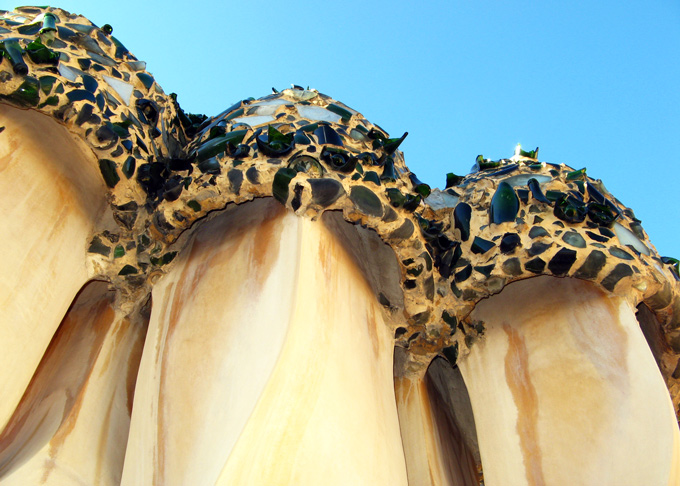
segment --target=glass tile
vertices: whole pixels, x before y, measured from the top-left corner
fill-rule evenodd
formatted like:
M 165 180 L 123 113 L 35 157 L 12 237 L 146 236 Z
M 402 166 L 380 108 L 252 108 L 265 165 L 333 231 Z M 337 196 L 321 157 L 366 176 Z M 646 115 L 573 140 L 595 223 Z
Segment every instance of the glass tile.
M 616 221 L 613 226 L 614 232 L 619 240 L 623 245 L 630 245 L 634 248 L 641 253 L 646 255 L 650 255 L 650 251 L 648 247 L 631 231 L 626 228 L 622 225 Z
M 602 252 L 598 250 L 593 250 L 588 256 L 583 264 L 574 275 L 574 277 L 591 280 L 595 279 L 606 263 L 606 255 Z
M 129 106 L 129 102 L 134 88 L 131 84 L 127 83 L 113 77 L 103 75 L 102 77 L 105 81 L 118 95 L 122 99 L 126 106 Z
M 586 242 L 584 238 L 577 232 L 573 231 L 568 231 L 562 236 L 562 240 L 566 243 L 574 247 L 581 248 L 586 248 Z
M 467 203 L 461 202 L 455 208 L 453 213 L 455 224 L 455 228 L 460 230 L 461 238 L 462 241 L 466 241 L 469 239 L 470 235 L 471 206 Z
M 114 188 L 117 184 L 119 182 L 120 178 L 117 172 L 117 168 L 115 162 L 107 159 L 100 159 L 99 164 L 100 170 L 106 184 L 109 188 Z
M 625 251 L 619 248 L 615 247 L 609 247 L 609 252 L 611 255 L 621 259 L 628 260 L 634 260 L 634 257 Z
M 623 263 L 619 263 L 602 281 L 601 283 L 604 288 L 613 293 L 613 291 L 619 281 L 624 278 L 633 275 L 633 271 L 630 266 Z
M 548 264 L 548 268 L 550 272 L 557 276 L 565 276 L 569 271 L 575 262 L 577 257 L 577 252 L 573 250 L 562 248 L 555 254 Z
M 288 168 L 281 168 L 276 173 L 272 185 L 273 196 L 280 202 L 285 205 L 287 201 L 289 192 L 288 188 L 291 181 L 298 174 L 295 170 Z
M 527 250 L 527 254 L 531 257 L 539 255 L 543 253 L 551 247 L 553 243 L 546 243 L 538 241 L 533 243 L 531 247 Z
M 424 200 L 425 204 L 426 204 L 436 211 L 442 209 L 453 208 L 457 205 L 459 201 L 459 197 L 451 195 L 438 189 L 434 189 L 428 197 Z
M 254 115 L 256 116 L 245 116 L 233 119 L 232 122 L 235 123 L 243 123 L 252 127 L 256 127 L 274 121 L 274 117 L 268 115 L 262 116 Z
M 522 270 L 520 262 L 518 258 L 510 258 L 504 262 L 502 266 L 502 270 L 507 274 L 513 276 L 518 276 L 522 274 Z
M 525 263 L 525 268 L 526 270 L 535 274 L 540 274 L 544 271 L 546 263 L 541 258 L 537 257 Z
M 552 180 L 552 177 L 544 175 L 532 174 L 520 174 L 503 179 L 503 181 L 513 187 L 523 186 L 527 185 L 530 179 L 535 179 L 539 185 L 548 182 Z M 536 198 L 536 196 L 533 197 Z
M 320 121 L 324 121 L 333 123 L 337 123 L 341 120 L 341 116 L 337 114 L 327 110 L 321 107 L 312 105 L 296 105 L 296 108 L 300 116 L 311 120 Z
M 333 179 L 323 178 L 318 179 L 309 179 L 308 182 L 310 184 L 313 204 L 314 203 L 322 207 L 327 207 L 331 205 L 339 198 L 345 194 L 345 191 L 341 183 Z
M 505 233 L 501 241 L 500 246 L 501 253 L 506 254 L 510 254 L 514 252 L 517 247 L 521 246 L 521 241 L 520 236 L 516 233 Z
M 492 242 L 484 239 L 477 236 L 476 235 L 471 246 L 471 251 L 476 254 L 483 254 L 487 252 L 492 249 L 496 245 Z
M 491 201 L 489 209 L 489 216 L 490 224 L 501 224 L 499 223 L 514 221 L 519 211 L 519 200 L 512 187 L 507 183 L 502 180 L 499 184 Z
M 550 236 L 550 234 L 543 228 L 539 226 L 533 226 L 530 231 L 529 233 L 529 237 L 533 239 L 535 238 L 542 237 Z

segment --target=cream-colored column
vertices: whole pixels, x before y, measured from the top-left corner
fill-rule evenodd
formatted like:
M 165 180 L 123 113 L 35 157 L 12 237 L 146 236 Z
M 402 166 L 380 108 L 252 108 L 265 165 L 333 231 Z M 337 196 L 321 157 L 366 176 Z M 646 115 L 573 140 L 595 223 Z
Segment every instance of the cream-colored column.
M 677 475 L 678 451 L 678 428 L 667 390 L 635 317 L 634 309 L 621 298 L 607 295 L 593 285 L 583 281 L 543 276 L 511 284 L 499 294 L 479 303 L 471 317 L 483 321 L 486 329 L 484 338 L 475 344 L 468 356 L 458 362 L 472 401 L 486 486 L 565 485 L 667 486 L 680 484 Z
M 392 381 L 392 332 L 383 321 L 382 308 L 352 261 L 323 224 L 294 216 L 270 198 L 249 203 L 218 215 L 195 232 L 171 272 L 156 285 L 150 328 L 140 368 L 122 485 L 138 485 L 344 485 L 407 484 Z
M 96 159 L 89 149 L 54 120 L 34 111 L 16 109 L 0 103 L 0 124 L 4 129 L 0 134 L 0 222 L 3 250 L 0 254 L 0 345 L 0 387 L 3 396 L 0 402 L 0 431 L 5 426 L 25 390 L 53 335 L 77 292 L 87 280 L 86 257 L 87 247 L 97 219 L 105 207 L 106 192 Z
M 445 410 L 440 410 L 441 400 L 436 399 L 434 386 L 427 387 L 427 380 L 424 369 L 422 375 L 395 376 L 395 390 L 403 445 L 407 467 L 409 485 L 420 486 L 478 486 L 476 466 L 472 457 L 464 445 L 461 435 Z
M 132 404 L 135 379 L 147 324 L 139 317 L 125 317 L 115 310 L 113 292 L 107 292 L 107 283 L 92 282 L 82 291 L 57 332 L 17 409 L 0 437 L 0 484 L 10 486 L 40 485 L 61 486 L 79 485 L 98 486 L 114 486 L 120 484 Z

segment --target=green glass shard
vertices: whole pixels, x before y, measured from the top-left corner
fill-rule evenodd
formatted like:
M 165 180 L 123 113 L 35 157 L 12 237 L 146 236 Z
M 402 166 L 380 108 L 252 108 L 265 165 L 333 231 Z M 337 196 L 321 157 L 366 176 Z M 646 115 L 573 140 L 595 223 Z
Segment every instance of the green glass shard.
M 118 182 L 119 182 L 120 178 L 117 172 L 117 167 L 115 162 L 111 160 L 107 159 L 100 159 L 99 164 L 100 170 L 106 184 L 109 188 L 114 188 Z
M 125 251 L 124 247 L 121 245 L 117 245 L 114 250 L 113 254 L 114 258 L 119 258 L 124 256 L 126 252 Z
M 277 171 L 274 177 L 272 185 L 272 192 L 275 198 L 280 202 L 285 205 L 288 198 L 288 187 L 293 178 L 297 175 L 297 171 L 290 168 L 282 168 Z
M 188 206 L 195 212 L 200 212 L 201 210 L 201 206 L 199 202 L 195 200 L 191 200 L 187 202 L 187 206 Z
M 446 176 L 446 184 L 445 188 L 449 188 L 457 185 L 461 183 L 464 179 L 464 177 L 456 175 L 453 173 L 447 173 Z
M 35 106 L 38 104 L 40 97 L 39 90 L 40 92 L 40 82 L 35 78 L 26 76 L 23 82 L 11 96 L 12 99 L 23 105 L 31 106 Z
M 582 169 L 577 170 L 567 173 L 566 178 L 566 180 L 572 181 L 577 180 L 582 180 L 585 178 L 586 174 L 586 168 L 582 168 Z
M 121 276 L 131 275 L 136 274 L 138 273 L 138 269 L 131 265 L 127 264 L 127 265 L 123 266 L 121 270 L 119 271 L 118 275 Z
M 491 201 L 489 209 L 490 224 L 497 224 L 514 221 L 519 211 L 520 203 L 518 198 L 511 185 L 505 182 L 500 182 L 496 191 Z
M 336 104 L 332 103 L 327 106 L 326 109 L 341 116 L 341 121 L 344 123 L 348 123 L 352 116 L 352 113 L 340 106 Z

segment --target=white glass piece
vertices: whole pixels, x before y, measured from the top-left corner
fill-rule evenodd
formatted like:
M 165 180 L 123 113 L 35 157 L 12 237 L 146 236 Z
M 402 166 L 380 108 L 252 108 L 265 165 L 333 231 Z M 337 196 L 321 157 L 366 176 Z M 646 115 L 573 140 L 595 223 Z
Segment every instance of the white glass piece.
M 70 81 L 75 82 L 80 75 L 83 74 L 82 71 L 75 69 L 61 63 L 59 63 L 58 69 L 60 74 L 64 77 Z
M 315 98 L 318 94 L 318 92 L 314 90 L 285 89 L 280 93 L 296 101 L 306 101 Z
M 311 120 L 320 121 L 324 121 L 336 123 L 341 120 L 341 116 L 326 109 L 321 107 L 310 105 L 296 105 L 296 108 L 300 116 Z
M 104 80 L 113 88 L 127 106 L 129 102 L 133 92 L 133 86 L 118 79 L 109 76 L 103 75 Z
M 249 112 L 249 114 L 256 115 L 273 115 L 277 110 L 280 106 L 280 104 L 269 104 L 261 106 L 257 106 L 253 108 Z
M 619 223 L 615 221 L 613 229 L 616 235 L 620 242 L 624 245 L 630 245 L 640 252 L 646 255 L 650 255 L 650 252 L 647 246 L 631 231 Z
M 274 117 L 267 115 L 256 115 L 254 116 L 246 116 L 233 119 L 233 124 L 243 123 L 253 127 L 267 123 L 268 123 L 274 120 Z
M 291 101 L 289 100 L 284 99 L 280 98 L 275 98 L 273 99 L 265 100 L 251 104 L 250 106 L 254 107 L 257 106 L 270 106 L 268 105 L 278 106 L 287 104 L 291 104 Z
M 533 178 L 537 180 L 539 184 L 543 183 L 548 182 L 553 179 L 550 176 L 534 174 L 520 174 L 518 175 L 512 176 L 505 179 L 503 181 L 511 185 L 512 187 L 525 186 L 527 185 L 529 180 Z
M 441 191 L 438 189 L 434 189 L 429 196 L 423 201 L 428 205 L 434 210 L 438 210 L 447 208 L 451 208 L 455 207 L 459 200 L 459 198 L 448 193 Z
M 125 63 L 131 70 L 136 71 L 142 71 L 146 69 L 146 62 L 144 61 L 131 61 Z

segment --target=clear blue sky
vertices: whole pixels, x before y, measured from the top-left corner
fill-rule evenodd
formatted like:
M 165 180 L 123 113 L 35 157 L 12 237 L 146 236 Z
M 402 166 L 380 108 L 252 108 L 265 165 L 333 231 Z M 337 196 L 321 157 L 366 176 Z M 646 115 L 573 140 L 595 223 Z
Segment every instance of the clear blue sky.
M 466 175 L 478 154 L 494 159 L 511 156 L 518 141 L 526 148 L 540 147 L 540 160 L 587 168 L 589 176 L 601 179 L 613 194 L 634 210 L 661 255 L 680 257 L 678 178 L 680 171 L 680 4 L 678 0 L 501 1 L 312 1 L 133 1 L 100 2 L 65 0 L 53 5 L 84 15 L 97 24 L 111 23 L 117 36 L 147 67 L 167 93 L 176 92 L 185 111 L 215 115 L 242 97 L 259 97 L 295 84 L 313 87 L 351 106 L 395 136 L 410 132 L 402 146 L 408 166 L 430 185 L 443 187 L 446 171 Z

